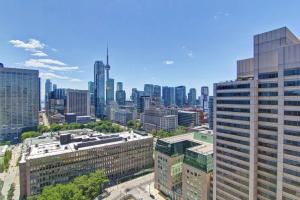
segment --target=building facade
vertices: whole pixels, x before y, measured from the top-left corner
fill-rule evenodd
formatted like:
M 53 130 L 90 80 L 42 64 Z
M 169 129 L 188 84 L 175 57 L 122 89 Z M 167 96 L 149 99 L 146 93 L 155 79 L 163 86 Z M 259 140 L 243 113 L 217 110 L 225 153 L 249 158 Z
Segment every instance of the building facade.
M 94 172 L 98 169 L 104 169 L 106 174 L 111 181 L 116 181 L 153 166 L 153 137 L 130 132 L 125 132 L 114 134 L 102 134 L 89 132 L 85 135 L 77 135 L 69 133 L 60 135 L 59 141 L 43 143 L 38 142 L 30 146 L 30 150 L 25 150 L 20 161 L 19 167 L 20 173 L 20 197 L 23 198 L 27 196 L 35 195 L 41 193 L 43 188 L 47 186 L 59 183 L 66 183 L 73 180 L 76 177 Z
M 13 68 L 6 68 L 1 65 L 0 70 L 0 141 L 11 141 L 15 142 L 19 141 L 22 130 L 34 128 L 38 126 L 38 115 L 40 99 L 39 82 L 39 72 L 36 70 L 21 69 Z
M 188 105 L 194 107 L 192 106 L 196 106 L 196 89 L 195 88 L 191 88 L 189 91 L 188 96 Z
M 186 103 L 186 87 L 184 86 L 179 86 L 175 88 L 175 102 L 178 107 L 184 107 L 184 106 Z
M 95 116 L 98 118 L 102 118 L 102 120 L 105 116 L 105 68 L 106 70 L 104 63 L 101 61 L 96 61 L 94 65 L 94 78 L 95 90 L 94 94 L 95 102 Z
M 114 79 L 110 78 L 109 78 L 106 83 L 106 105 L 113 101 L 114 101 L 114 94 L 115 96 L 114 87 Z
M 214 114 L 214 97 L 212 96 L 209 97 L 208 108 L 208 119 L 209 129 L 213 130 L 213 126 Z
M 45 84 L 45 96 L 44 100 L 45 104 L 45 108 L 49 107 L 48 106 L 49 100 L 49 94 L 52 90 L 52 83 L 50 79 L 46 79 Z
M 200 104 L 202 107 L 204 111 L 208 111 L 208 106 L 209 90 L 208 86 L 202 86 L 201 89 L 201 96 L 200 100 L 201 98 Z
M 285 27 L 260 34 L 254 36 L 254 57 L 237 61 L 237 81 L 214 84 L 214 131 L 215 135 L 214 164 L 215 173 L 214 180 L 214 199 L 248 199 L 252 200 L 261 199 L 272 199 L 283 200 L 300 198 L 300 156 L 300 133 L 299 106 L 300 86 L 299 82 L 300 68 L 300 41 L 290 30 Z
M 90 94 L 88 90 L 81 90 L 67 89 L 66 92 L 66 107 L 65 112 L 68 113 L 74 113 L 78 116 L 89 116 L 90 114 Z
M 198 112 L 189 111 L 179 110 L 178 113 L 178 125 L 181 126 L 189 127 L 198 126 L 200 125 L 199 114 Z
M 211 186 L 213 166 L 213 149 L 212 140 L 208 141 L 207 137 L 213 138 L 212 137 L 201 133 L 191 133 L 183 135 L 175 136 L 169 138 L 159 139 L 156 144 L 155 151 L 155 168 L 154 187 L 157 189 L 170 199 L 175 200 L 208 200 L 212 199 L 212 190 Z

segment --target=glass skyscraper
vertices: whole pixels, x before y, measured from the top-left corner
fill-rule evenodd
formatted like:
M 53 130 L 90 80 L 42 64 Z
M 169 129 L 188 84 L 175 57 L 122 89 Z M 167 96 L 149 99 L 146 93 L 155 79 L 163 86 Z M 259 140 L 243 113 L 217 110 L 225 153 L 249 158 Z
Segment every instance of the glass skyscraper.
M 186 103 L 186 87 L 184 86 L 179 86 L 175 88 L 175 97 L 176 105 L 179 107 L 183 107 Z
M 95 91 L 94 95 L 95 101 L 95 117 L 103 119 L 105 116 L 105 71 L 106 67 L 104 63 L 101 61 L 96 61 L 94 65 L 94 81 Z

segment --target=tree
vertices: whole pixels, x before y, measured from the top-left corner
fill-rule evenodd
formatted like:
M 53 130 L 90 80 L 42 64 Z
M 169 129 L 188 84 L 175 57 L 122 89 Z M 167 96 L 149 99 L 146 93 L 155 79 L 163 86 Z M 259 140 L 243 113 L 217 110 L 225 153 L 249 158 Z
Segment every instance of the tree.
M 12 157 L 12 151 L 10 150 L 6 150 L 4 154 L 4 161 L 3 166 L 4 164 L 4 169 L 6 172 L 9 167 L 9 163 Z
M 49 128 L 48 127 L 43 125 L 39 125 L 37 129 L 38 132 L 41 133 L 49 132 Z
M 22 133 L 21 137 L 22 141 L 23 141 L 28 138 L 30 138 L 37 137 L 41 135 L 41 133 L 33 131 L 30 131 Z
M 57 184 L 52 186 L 48 186 L 44 188 L 41 195 L 28 198 L 31 200 L 92 200 L 96 198 L 100 193 L 102 191 L 103 185 L 109 181 L 103 170 L 97 170 L 97 171 L 88 175 L 86 175 L 80 176 L 76 178 L 71 182 L 67 184 Z

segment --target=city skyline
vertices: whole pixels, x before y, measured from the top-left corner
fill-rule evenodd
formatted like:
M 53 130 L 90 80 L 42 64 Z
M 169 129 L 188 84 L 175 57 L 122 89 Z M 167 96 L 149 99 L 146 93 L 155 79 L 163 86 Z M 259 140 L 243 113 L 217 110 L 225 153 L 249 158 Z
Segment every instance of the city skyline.
M 0 58 L 2 63 L 8 67 L 39 69 L 42 80 L 41 86 L 45 84 L 45 78 L 49 78 L 58 85 L 68 88 L 87 89 L 87 82 L 93 80 L 93 64 L 97 59 L 105 62 L 107 41 L 109 45 L 110 53 L 111 76 L 117 81 L 123 82 L 126 93 L 130 94 L 132 87 L 142 89 L 145 83 L 149 83 L 164 86 L 174 86 L 185 85 L 187 89 L 196 87 L 198 94 L 201 86 L 208 85 L 211 92 L 213 83 L 222 80 L 234 79 L 234 72 L 235 60 L 250 55 L 253 50 L 248 47 L 255 33 L 265 31 L 284 26 L 288 27 L 298 35 L 300 31 L 296 25 L 300 18 L 295 15 L 298 2 L 291 4 L 283 4 L 279 2 L 275 5 L 267 2 L 260 2 L 260 7 L 256 6 L 258 2 L 244 3 L 238 3 L 231 1 L 215 3 L 169 1 L 152 4 L 145 2 L 131 2 L 123 3 L 112 1 L 91 2 L 87 5 L 50 2 L 38 3 L 34 1 L 25 3 L 21 2 L 7 1 L 2 4 L 6 9 L 0 13 L 0 24 L 7 28 L 0 33 Z M 270 14 L 280 12 L 283 5 L 291 11 L 283 16 Z M 267 5 L 270 12 L 266 13 L 263 8 Z M 252 8 L 256 10 L 255 16 L 251 16 Z M 156 16 L 152 15 L 152 9 L 156 10 Z M 101 7 L 101 16 L 96 10 Z M 213 59 L 217 53 L 219 59 Z M 44 87 L 42 87 L 42 96 L 44 96 Z M 245 16 L 242 21 L 239 16 Z M 226 67 L 226 73 L 222 73 Z M 173 76 L 165 76 L 169 73 Z M 162 23 L 157 23 L 159 19 Z M 140 76 L 135 76 L 136 72 Z

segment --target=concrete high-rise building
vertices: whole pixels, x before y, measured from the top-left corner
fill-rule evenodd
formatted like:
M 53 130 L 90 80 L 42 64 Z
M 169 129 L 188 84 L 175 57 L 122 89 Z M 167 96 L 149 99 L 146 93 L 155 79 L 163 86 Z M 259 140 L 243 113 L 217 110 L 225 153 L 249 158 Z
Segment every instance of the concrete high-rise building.
M 7 68 L 2 66 L 0 69 L 0 141 L 7 141 L 7 140 L 15 142 L 19 141 L 22 130 L 34 128 L 34 127 L 38 126 L 38 116 L 40 97 L 39 72 L 36 70 L 21 69 L 13 68 Z
M 144 84 L 144 95 L 152 97 L 154 92 L 154 85 L 152 84 Z
M 49 98 L 49 94 L 52 90 L 52 83 L 50 79 L 46 79 L 45 86 L 45 98 L 44 100 L 45 104 L 45 108 L 49 107 L 48 106 Z
M 200 104 L 202 107 L 204 111 L 208 111 L 208 104 L 209 90 L 208 86 L 205 86 L 201 87 L 201 96 L 200 100 L 201 100 Z
M 106 104 L 108 104 L 113 101 L 114 101 L 114 79 L 111 78 L 107 80 L 106 85 Z
M 175 88 L 175 102 L 178 107 L 183 107 L 186 103 L 186 87 L 184 86 L 179 86 Z
M 189 106 L 196 106 L 196 95 L 197 97 L 196 93 L 196 89 L 195 88 L 191 88 L 189 91 L 188 96 L 188 102 Z
M 94 78 L 95 90 L 94 94 L 95 102 L 95 116 L 98 118 L 102 118 L 102 120 L 105 116 L 105 71 L 106 67 L 102 61 L 96 61 L 94 65 Z
M 74 113 L 78 116 L 89 116 L 90 114 L 90 94 L 88 90 L 81 90 L 67 89 L 66 92 L 66 113 Z
M 213 130 L 213 126 L 214 114 L 214 97 L 212 96 L 209 97 L 208 106 L 208 119 L 209 129 Z
M 214 85 L 214 131 L 215 135 L 214 142 L 214 199 L 245 199 L 249 200 L 264 199 L 275 200 L 300 199 L 300 131 L 300 84 L 299 80 L 300 70 L 300 41 L 287 27 L 282 28 L 260 34 L 254 36 L 254 57 L 237 61 L 237 81 L 219 83 Z
M 168 197 L 168 199 L 179 200 L 212 200 L 212 187 L 213 161 L 213 151 L 212 136 L 205 133 L 196 132 L 194 133 L 185 134 L 157 140 L 155 149 L 154 182 L 154 187 Z

